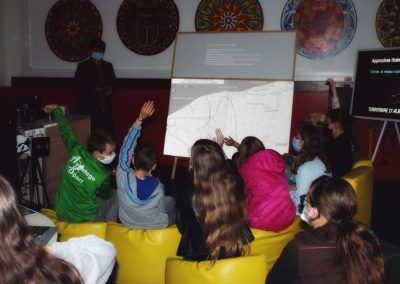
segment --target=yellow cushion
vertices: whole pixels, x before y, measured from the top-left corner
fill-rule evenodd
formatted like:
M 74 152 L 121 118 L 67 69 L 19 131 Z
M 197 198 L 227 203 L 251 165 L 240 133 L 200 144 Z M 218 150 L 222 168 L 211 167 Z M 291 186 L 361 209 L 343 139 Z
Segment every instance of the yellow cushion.
M 370 160 L 359 160 L 357 161 L 353 164 L 352 169 L 354 169 L 358 167 L 365 166 L 369 167 L 373 167 L 373 162 Z
M 218 260 L 214 266 L 210 269 L 208 269 L 210 261 L 195 262 L 187 261 L 177 258 L 169 258 L 167 261 L 165 275 L 166 284 L 222 284 L 226 283 L 233 284 L 264 284 L 266 279 L 267 271 L 265 264 L 265 256 L 261 254 L 254 255 L 244 256 L 241 257 Z
M 293 239 L 296 234 L 301 231 L 300 222 L 301 224 L 300 218 L 296 217 L 292 224 L 288 227 L 282 231 L 278 232 L 265 231 L 257 229 L 251 229 L 255 239 L 250 246 L 250 253 L 254 254 L 261 253 L 265 255 L 266 259 L 266 266 L 271 269 L 280 255 L 282 251 L 288 242 Z
M 65 241 L 72 237 L 77 237 L 89 234 L 93 234 L 114 244 L 116 251 L 116 283 L 139 284 L 165 284 L 165 265 L 167 257 L 176 256 L 177 250 L 181 236 L 176 226 L 172 226 L 164 229 L 154 229 L 150 230 L 130 229 L 120 224 L 108 222 L 71 223 L 58 220 L 56 212 L 50 209 L 42 209 L 40 212 L 50 218 L 52 222 L 56 225 L 60 241 Z
M 146 230 L 134 229 L 130 229 L 120 224 L 113 223 L 109 223 L 107 230 L 106 239 L 114 244 L 117 252 L 116 258 L 117 268 L 116 283 L 137 284 L 165 284 L 165 265 L 167 257 L 176 256 L 178 245 L 181 237 L 177 228 L 173 226 L 163 229 L 152 229 Z
M 47 208 L 42 208 L 41 213 L 49 217 L 52 222 L 56 225 L 58 234 L 58 241 L 65 241 L 72 237 L 78 237 L 87 235 L 92 234 L 97 236 L 100 238 L 105 239 L 106 236 L 107 222 L 97 222 L 75 223 L 70 223 L 66 221 L 61 221 L 57 219 L 57 215 L 55 211 Z
M 373 172 L 372 161 L 368 160 L 357 161 L 353 166 L 353 169 L 342 177 L 344 179 L 351 184 L 355 191 L 357 196 L 357 212 L 355 216 L 354 215 L 354 220 L 361 222 L 370 227 L 371 223 L 371 211 L 372 207 L 373 187 Z
M 58 221 L 56 225 L 59 236 L 59 241 L 65 241 L 72 237 L 79 237 L 91 234 L 95 235 L 100 238 L 104 239 L 106 238 L 107 222 L 99 222 L 77 223 L 70 223 L 63 221 Z
M 55 224 L 57 223 L 58 219 L 56 212 L 54 210 L 47 208 L 42 208 L 40 212 L 46 216 Z

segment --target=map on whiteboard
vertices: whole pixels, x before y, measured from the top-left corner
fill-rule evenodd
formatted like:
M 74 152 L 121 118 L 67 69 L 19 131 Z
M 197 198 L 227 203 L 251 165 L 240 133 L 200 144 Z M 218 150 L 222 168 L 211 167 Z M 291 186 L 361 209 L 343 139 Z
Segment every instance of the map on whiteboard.
M 200 79 L 172 79 L 170 101 L 164 150 L 164 154 L 179 157 L 189 157 L 191 146 L 200 138 L 213 139 L 215 136 L 215 129 L 220 128 L 225 137 L 230 136 L 239 142 L 246 136 L 254 136 L 260 139 L 267 148 L 272 148 L 282 154 L 288 152 L 292 109 L 294 83 L 290 81 L 279 81 Z M 224 150 L 229 158 L 237 150 L 224 144 Z

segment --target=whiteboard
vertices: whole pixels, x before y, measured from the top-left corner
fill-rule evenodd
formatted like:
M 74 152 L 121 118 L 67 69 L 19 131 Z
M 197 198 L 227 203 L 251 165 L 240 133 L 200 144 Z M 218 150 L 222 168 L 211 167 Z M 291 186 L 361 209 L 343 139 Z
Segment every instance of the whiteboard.
M 240 32 L 218 33 L 178 33 L 176 39 L 172 72 L 172 78 L 211 78 L 234 79 L 252 79 L 275 80 L 293 80 L 294 74 L 296 33 L 291 31 L 272 31 L 270 32 Z
M 289 146 L 294 84 L 295 40 L 295 32 L 266 32 L 232 33 L 178 33 L 174 53 L 170 96 L 166 135 L 164 146 L 164 154 L 179 157 L 190 157 L 190 150 L 193 144 L 199 139 L 213 139 L 217 128 L 221 129 L 225 137 L 230 136 L 239 142 L 246 136 L 254 136 L 259 138 L 267 148 L 273 149 L 282 154 L 288 152 Z M 224 145 L 224 150 L 229 158 L 235 152 L 235 148 Z

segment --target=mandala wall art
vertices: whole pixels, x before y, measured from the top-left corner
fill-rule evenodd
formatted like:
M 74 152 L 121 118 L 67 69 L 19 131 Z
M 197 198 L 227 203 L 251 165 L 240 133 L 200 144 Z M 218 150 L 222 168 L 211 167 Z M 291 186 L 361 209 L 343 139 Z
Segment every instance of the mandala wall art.
M 165 50 L 173 41 L 179 28 L 179 13 L 176 5 L 173 0 L 125 0 L 120 6 L 117 17 L 117 29 L 120 39 L 127 48 L 136 53 L 142 55 L 152 55 L 157 54 Z
M 399 47 L 400 45 L 400 4 L 398 0 L 384 0 L 380 5 L 376 17 L 376 31 L 378 38 L 384 47 Z
M 261 31 L 263 28 L 263 11 L 260 3 L 256 0 L 201 0 L 196 11 L 195 22 L 195 27 L 196 31 Z
M 355 34 L 357 22 L 357 16 L 355 8 L 351 0 L 306 0 L 302 1 L 296 0 L 289 0 L 284 7 L 281 18 L 281 28 L 284 30 L 291 30 L 298 29 L 297 47 L 296 52 L 301 55 L 310 59 L 320 59 L 336 55 L 346 48 L 351 42 Z
M 48 45 L 54 54 L 65 61 L 75 62 L 80 61 L 86 58 L 90 55 L 90 44 L 93 39 L 102 37 L 102 22 L 101 17 L 96 7 L 88 0 L 62 0 L 56 2 L 51 8 L 48 13 L 45 25 L 45 34 Z

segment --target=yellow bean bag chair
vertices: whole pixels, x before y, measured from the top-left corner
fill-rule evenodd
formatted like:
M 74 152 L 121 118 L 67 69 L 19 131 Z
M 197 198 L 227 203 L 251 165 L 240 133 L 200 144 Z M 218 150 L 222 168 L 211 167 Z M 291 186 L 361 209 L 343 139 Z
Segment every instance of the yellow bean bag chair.
M 255 255 L 243 256 L 241 257 L 218 260 L 212 268 L 209 268 L 210 261 L 195 262 L 187 261 L 177 258 L 169 258 L 167 261 L 165 275 L 166 284 L 250 284 L 264 284 L 266 279 L 267 271 L 265 264 L 265 256 L 262 254 L 257 254 Z
M 58 241 L 66 241 L 72 237 L 78 237 L 87 235 L 91 234 L 95 235 L 100 238 L 106 239 L 106 234 L 108 223 L 99 221 L 99 222 L 74 223 L 70 223 L 66 221 L 61 221 L 57 219 L 57 215 L 55 211 L 47 208 L 42 208 L 41 213 L 45 215 L 56 225 L 58 234 Z
M 300 218 L 296 216 L 296 217 L 291 225 L 285 229 L 279 232 L 264 231 L 262 230 L 252 228 L 251 230 L 255 238 L 255 239 L 250 245 L 250 254 L 256 254 L 261 253 L 265 255 L 266 259 L 266 268 L 271 269 L 280 255 L 283 249 L 284 249 L 288 242 L 292 240 L 297 233 L 301 231 L 301 227 L 300 226 L 301 222 Z
M 118 267 L 116 273 L 116 283 L 137 284 L 165 284 L 165 264 L 168 257 L 176 256 L 177 249 L 181 236 L 175 225 L 164 229 L 139 230 L 141 229 L 130 229 L 120 224 L 113 223 L 109 223 L 107 230 L 106 239 L 114 244 L 117 253 L 116 258 Z
M 354 163 L 351 171 L 343 176 L 342 178 L 351 184 L 354 189 L 356 193 L 357 199 L 357 212 L 353 219 L 360 222 L 365 224 L 369 228 L 371 225 L 372 199 L 373 195 L 373 168 L 371 160 L 361 160 Z
M 181 236 L 176 226 L 160 229 L 130 229 L 120 224 L 112 222 L 98 222 L 76 223 L 70 223 L 58 220 L 55 211 L 48 209 L 42 209 L 40 212 L 50 218 L 52 222 L 56 225 L 60 241 L 65 241 L 72 237 L 77 237 L 92 234 L 109 241 L 113 243 L 116 250 L 116 254 L 115 283 L 130 284 L 165 284 L 165 264 L 168 257 L 175 257 Z

